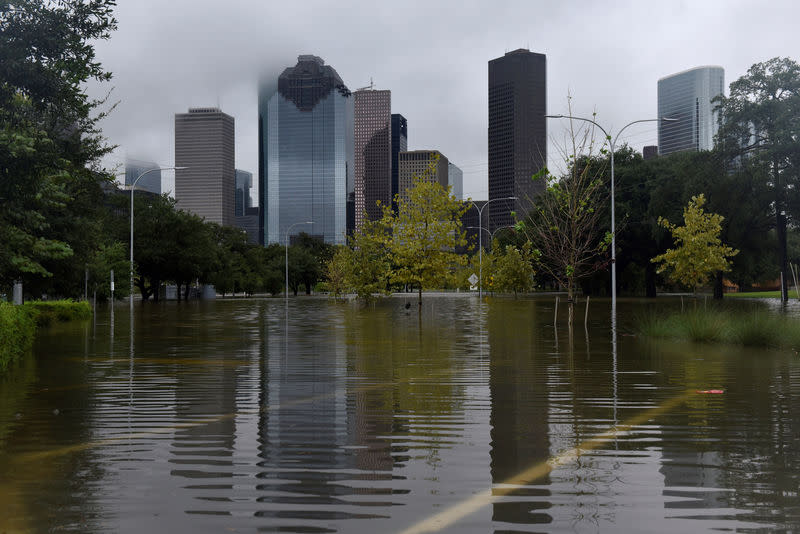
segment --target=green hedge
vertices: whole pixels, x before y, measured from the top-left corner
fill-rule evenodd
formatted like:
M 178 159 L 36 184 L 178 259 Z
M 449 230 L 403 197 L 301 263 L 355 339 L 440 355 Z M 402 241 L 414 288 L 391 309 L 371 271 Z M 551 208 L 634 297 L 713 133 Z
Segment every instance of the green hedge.
M 36 321 L 38 326 L 48 326 L 55 322 L 66 322 L 76 320 L 83 320 L 90 319 L 92 315 L 92 310 L 90 304 L 86 301 L 58 300 L 60 301 L 31 301 L 24 304 L 23 307 L 32 309 L 36 311 Z
M 9 365 L 30 350 L 33 342 L 36 329 L 36 310 L 27 306 L 17 306 L 4 302 L 0 302 L 0 372 L 4 371 Z
M 28 302 L 19 307 L 6 302 L 0 302 L 0 374 L 4 371 L 10 364 L 29 352 L 32 346 L 37 326 L 48 326 L 55 322 L 64 322 L 76 320 L 85 320 L 92 317 L 92 309 L 88 302 L 84 301 L 60 300 L 62 301 L 36 301 Z

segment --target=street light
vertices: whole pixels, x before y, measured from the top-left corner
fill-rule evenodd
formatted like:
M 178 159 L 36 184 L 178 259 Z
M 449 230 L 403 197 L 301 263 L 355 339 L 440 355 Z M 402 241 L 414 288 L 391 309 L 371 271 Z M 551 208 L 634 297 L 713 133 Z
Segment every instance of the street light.
M 680 119 L 665 117 L 632 121 L 621 128 L 613 139 L 601 125 L 591 119 L 567 115 L 560 114 L 558 115 L 545 115 L 546 118 L 564 118 L 588 122 L 593 124 L 603 132 L 610 143 L 611 154 L 610 159 L 611 165 L 610 169 L 611 181 L 611 228 L 612 242 L 611 246 L 612 258 L 611 262 L 612 282 L 612 322 L 616 323 L 616 260 L 615 237 L 615 206 L 614 201 L 615 179 L 614 155 L 616 142 L 623 131 L 628 127 L 636 123 L 663 121 L 668 122 L 675 122 Z
M 294 223 L 287 228 L 286 234 L 285 257 L 285 303 L 288 310 L 288 293 L 289 289 L 288 268 L 288 257 L 289 237 L 289 233 L 292 227 L 297 225 L 308 224 L 314 225 L 314 221 L 305 221 L 303 222 L 298 222 Z
M 515 196 L 506 197 L 491 199 L 489 200 L 479 208 L 475 202 L 470 200 L 470 202 L 478 212 L 479 216 L 478 218 L 479 224 L 482 228 L 482 210 L 492 202 L 500 200 L 516 200 L 519 198 Z M 482 234 L 480 231 L 479 234 L 479 298 L 482 298 Z
M 158 167 L 147 170 L 138 175 L 132 183 L 130 187 L 130 287 L 129 300 L 131 315 L 133 312 L 133 297 L 134 277 L 133 273 L 134 257 L 133 249 L 134 229 L 134 190 L 136 185 L 141 178 L 151 172 L 166 170 L 184 170 L 189 168 L 187 167 L 179 167 L 176 166 L 172 167 L 160 168 Z
M 490 234 L 490 241 L 492 241 L 495 235 L 499 230 L 511 228 L 517 228 L 513 225 L 507 225 L 505 226 L 501 226 L 497 228 L 491 233 L 487 228 L 480 226 L 468 226 L 464 228 L 469 229 L 477 229 L 485 231 Z

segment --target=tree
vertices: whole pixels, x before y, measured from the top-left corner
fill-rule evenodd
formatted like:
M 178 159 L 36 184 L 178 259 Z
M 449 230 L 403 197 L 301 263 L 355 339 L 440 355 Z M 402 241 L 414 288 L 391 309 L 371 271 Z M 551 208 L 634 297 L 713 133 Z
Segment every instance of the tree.
M 20 0 L 0 10 L 0 203 L 3 207 L 0 213 L 0 284 L 6 284 L 15 279 L 37 280 L 52 275 L 50 268 L 54 263 L 72 258 L 77 247 L 67 239 L 77 236 L 84 244 L 93 240 L 85 238 L 91 226 L 74 223 L 77 216 L 86 215 L 75 196 L 87 183 L 97 192 L 98 182 L 108 178 L 93 172 L 93 167 L 107 150 L 95 124 L 104 115 L 93 113 L 102 102 L 90 100 L 83 90 L 89 79 L 108 80 L 110 76 L 95 59 L 92 40 L 107 39 L 116 26 L 112 11 L 114 0 L 64 0 L 60 1 Z M 59 216 L 75 225 L 68 231 L 54 232 Z M 81 273 L 92 252 L 87 249 L 78 260 Z
M 353 262 L 353 252 L 348 246 L 337 246 L 333 255 L 326 265 L 326 277 L 330 293 L 337 299 L 349 291 L 348 277 L 355 269 Z
M 342 254 L 338 261 L 346 261 L 348 269 L 344 282 L 345 286 L 356 293 L 359 299 L 369 301 L 376 295 L 387 294 L 392 273 L 390 252 L 389 248 L 390 240 L 389 236 L 391 215 L 387 213 L 380 221 L 365 221 L 360 228 L 350 239 L 350 251 Z
M 722 215 L 705 213 L 702 207 L 705 203 L 705 198 L 702 194 L 693 198 L 683 212 L 684 226 L 675 226 L 663 218 L 659 218 L 659 224 L 670 231 L 675 241 L 676 248 L 668 250 L 664 253 L 655 257 L 650 261 L 660 264 L 658 272 L 670 271 L 670 276 L 673 280 L 690 288 L 694 292 L 697 286 L 707 281 L 713 272 L 720 271 L 725 272 L 731 268 L 728 259 L 739 252 L 722 243 L 719 237 L 721 231 Z
M 731 84 L 729 97 L 721 96 L 717 97 L 720 125 L 717 144 L 733 164 L 740 166 L 756 166 L 761 168 L 774 195 L 774 213 L 779 245 L 779 260 L 782 279 L 787 282 L 787 216 L 791 215 L 796 221 L 800 213 L 800 135 L 800 65 L 791 59 L 777 57 L 764 62 L 753 64 L 746 74 Z M 787 283 L 783 283 L 783 301 L 788 300 Z
M 505 254 L 498 255 L 494 260 L 492 288 L 497 291 L 513 291 L 516 297 L 517 292 L 523 292 L 530 291 L 533 287 L 533 277 L 535 273 L 533 266 L 541 256 L 538 250 L 532 249 L 531 242 L 526 242 L 521 250 L 511 245 L 506 245 Z
M 602 179 L 605 160 L 594 153 L 595 145 L 590 128 L 577 127 L 570 120 L 569 146 L 561 151 L 566 170 L 564 175 L 557 177 L 546 168 L 531 178 L 545 182 L 543 191 L 532 200 L 533 208 L 526 219 L 517 225 L 517 229 L 526 234 L 528 238 L 541 253 L 540 267 L 568 292 L 569 322 L 572 325 L 572 312 L 577 280 L 607 266 L 606 256 L 612 235 L 600 224 L 602 209 L 606 204 L 606 197 Z M 598 154 L 604 157 L 608 151 L 601 147 Z
M 417 287 L 421 307 L 423 289 L 445 286 L 449 281 L 455 282 L 456 269 L 465 263 L 465 257 L 455 253 L 456 247 L 466 246 L 466 238 L 461 226 L 461 217 L 466 210 L 465 204 L 458 200 L 440 184 L 429 177 L 434 171 L 436 163 L 434 161 L 422 177 L 414 177 L 413 183 L 406 196 L 397 196 L 398 213 L 394 214 L 390 206 L 384 206 L 383 225 L 392 230 L 388 242 L 393 266 L 392 273 L 393 281 Z

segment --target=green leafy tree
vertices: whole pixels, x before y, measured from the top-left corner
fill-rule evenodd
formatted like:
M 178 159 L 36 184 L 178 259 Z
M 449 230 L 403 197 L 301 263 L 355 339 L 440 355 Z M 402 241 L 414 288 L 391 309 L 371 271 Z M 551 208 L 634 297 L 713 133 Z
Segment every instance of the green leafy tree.
M 497 256 L 494 261 L 492 290 L 503 292 L 513 292 L 515 296 L 519 292 L 526 292 L 533 289 L 534 265 L 540 257 L 539 251 L 532 249 L 531 242 L 525 242 L 521 250 L 511 245 L 507 245 L 503 254 Z
M 95 113 L 101 102 L 91 100 L 85 93 L 86 82 L 92 79 L 107 80 L 111 77 L 95 59 L 93 41 L 107 38 L 117 25 L 112 13 L 113 0 L 64 0 L 60 1 L 20 0 L 0 9 L 0 205 L 0 285 L 16 279 L 37 281 L 50 276 L 58 262 L 69 261 L 79 252 L 70 269 L 64 269 L 71 277 L 66 287 L 54 287 L 61 292 L 74 291 L 92 252 L 90 244 L 100 241 L 91 239 L 95 224 L 85 224 L 93 213 L 85 211 L 81 195 L 85 190 L 95 195 L 104 176 L 94 173 L 92 168 L 107 149 L 95 125 L 104 113 Z M 66 220 L 67 227 L 58 228 Z
M 377 295 L 387 295 L 392 272 L 391 265 L 389 229 L 387 225 L 390 221 L 392 216 L 386 212 L 384 217 L 377 221 L 365 221 L 357 232 L 350 238 L 350 253 L 341 260 L 348 259 L 347 263 L 349 270 L 345 278 L 345 286 L 356 293 L 359 299 L 369 301 Z
M 109 243 L 101 245 L 94 253 L 87 265 L 89 277 L 89 288 L 90 294 L 96 294 L 99 300 L 104 301 L 111 298 L 111 272 L 113 269 L 115 282 L 114 298 L 123 298 L 129 296 L 129 284 L 127 283 L 129 274 L 129 265 L 128 250 L 124 243 L 117 241 L 113 241 Z
M 698 286 L 708 281 L 712 273 L 719 271 L 725 272 L 731 267 L 728 258 L 737 255 L 738 251 L 722 243 L 719 237 L 723 218 L 720 214 L 705 213 L 702 207 L 705 203 L 705 198 L 702 194 L 693 198 L 683 212 L 684 226 L 677 226 L 662 218 L 659 219 L 659 224 L 670 231 L 677 247 L 651 259 L 653 263 L 661 264 L 658 268 L 659 272 L 669 271 L 670 278 L 679 283 L 690 288 L 694 292 Z
M 747 74 L 730 84 L 729 97 L 721 96 L 717 98 L 720 122 L 718 145 L 734 164 L 745 167 L 758 167 L 773 193 L 775 225 L 777 232 L 780 270 L 784 280 L 788 280 L 787 261 L 787 218 L 797 219 L 800 214 L 800 138 L 800 64 L 790 59 L 777 57 L 751 66 Z M 784 284 L 783 300 L 788 300 L 787 288 L 788 284 Z
M 407 195 L 398 196 L 396 215 L 388 206 L 384 208 L 383 225 L 392 230 L 388 242 L 393 267 L 392 272 L 392 281 L 417 287 L 420 307 L 423 290 L 447 285 L 456 282 L 455 274 L 465 262 L 465 257 L 455 253 L 456 247 L 466 246 L 466 238 L 461 226 L 461 217 L 467 208 L 439 183 L 429 178 L 434 169 L 435 161 L 423 176 L 414 178 L 412 187 L 408 190 Z
M 215 245 L 216 257 L 212 266 L 209 281 L 214 284 L 216 290 L 224 295 L 238 291 L 243 291 L 244 280 L 247 275 L 248 269 L 246 258 L 247 250 L 253 246 L 248 241 L 246 233 L 239 228 L 208 223 L 210 228 Z
M 353 252 L 348 246 L 338 246 L 333 255 L 326 265 L 326 277 L 330 294 L 338 298 L 350 291 L 349 277 L 355 270 L 353 258 Z

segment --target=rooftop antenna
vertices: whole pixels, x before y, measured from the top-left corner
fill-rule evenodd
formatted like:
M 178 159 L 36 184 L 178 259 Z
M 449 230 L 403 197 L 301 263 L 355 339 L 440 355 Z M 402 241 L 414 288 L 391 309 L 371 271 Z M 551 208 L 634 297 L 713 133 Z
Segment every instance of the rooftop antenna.
M 356 89 L 356 91 L 361 91 L 369 89 L 370 90 L 374 90 L 374 83 L 372 77 L 370 77 L 370 84 L 367 86 Z

